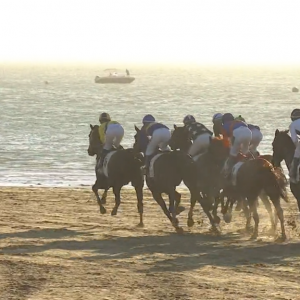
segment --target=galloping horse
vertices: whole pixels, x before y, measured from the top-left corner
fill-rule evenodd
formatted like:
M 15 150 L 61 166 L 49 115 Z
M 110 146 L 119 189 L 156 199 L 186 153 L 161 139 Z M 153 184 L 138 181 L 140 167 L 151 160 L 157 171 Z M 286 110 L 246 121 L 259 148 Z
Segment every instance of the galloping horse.
M 280 131 L 276 128 L 274 139 L 272 143 L 273 149 L 273 162 L 275 166 L 278 166 L 284 160 L 289 171 L 292 162 L 295 150 L 295 146 L 291 138 L 288 134 L 289 130 Z M 291 182 L 290 183 L 290 187 L 292 194 L 293 194 L 297 201 L 299 211 L 300 213 L 300 182 L 295 183 Z
M 192 216 L 192 212 L 196 202 L 198 200 L 203 208 L 204 212 L 207 214 L 214 230 L 214 221 L 208 210 L 202 200 L 197 186 L 196 165 L 189 155 L 180 151 L 172 151 L 163 153 L 158 152 L 152 156 L 150 164 L 150 172 L 152 168 L 155 174 L 146 174 L 146 182 L 155 200 L 161 207 L 163 211 L 177 231 L 181 232 L 182 228 L 178 224 L 178 220 L 176 216 L 181 197 L 181 194 L 176 191 L 176 187 L 183 181 L 189 190 L 191 197 L 191 205 L 188 218 L 188 226 L 192 226 L 194 223 Z M 148 141 L 144 142 L 144 135 L 142 134 L 140 129 L 135 126 L 136 133 L 134 147 L 135 151 L 145 153 Z M 167 209 L 165 201 L 162 197 L 162 193 L 166 193 L 169 198 L 169 210 Z M 158 154 L 162 154 L 159 157 Z
M 97 165 L 100 158 L 103 145 L 101 144 L 98 131 L 99 131 L 99 125 L 90 125 L 91 130 L 89 134 L 89 143 L 88 154 L 92 156 L 96 155 L 96 165 L 95 169 L 96 173 L 96 181 L 92 188 L 93 192 L 95 193 L 101 214 L 106 213 L 106 210 L 103 205 L 103 201 L 99 196 L 98 189 L 104 189 L 105 191 L 103 195 L 105 197 L 108 190 L 111 186 L 113 188 L 113 192 L 115 196 L 115 205 L 110 215 L 116 215 L 121 201 L 120 192 L 122 187 L 130 183 L 131 182 L 135 189 L 138 201 L 137 206 L 140 217 L 140 221 L 139 226 L 143 226 L 143 193 L 144 179 L 141 170 L 142 162 L 135 156 L 132 148 L 119 150 L 111 150 L 116 152 L 111 155 L 106 167 L 107 169 L 108 176 L 105 175 L 97 171 Z
M 235 198 L 239 197 L 247 199 L 247 202 L 252 213 L 255 224 L 253 235 L 250 237 L 253 239 L 257 238 L 258 232 L 259 217 L 257 211 L 257 199 L 261 192 L 265 191 L 266 195 L 270 198 L 274 206 L 281 224 L 282 240 L 286 240 L 283 211 L 280 204 L 280 198 L 282 198 L 288 203 L 286 188 L 287 183 L 283 173 L 282 173 L 280 168 L 275 169 L 271 163 L 261 157 L 257 159 L 245 161 L 239 168 L 236 175 L 236 183 L 234 187 Z M 228 150 L 224 145 L 223 140 L 214 138 L 216 139 L 211 139 L 210 150 L 218 160 L 222 159 L 225 163 L 228 154 Z

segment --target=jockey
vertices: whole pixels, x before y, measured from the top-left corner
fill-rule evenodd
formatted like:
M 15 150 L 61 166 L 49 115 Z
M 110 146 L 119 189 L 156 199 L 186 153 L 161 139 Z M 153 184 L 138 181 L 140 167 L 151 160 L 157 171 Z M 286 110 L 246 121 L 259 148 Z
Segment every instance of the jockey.
M 168 144 L 171 137 L 171 133 L 168 127 L 161 123 L 156 122 L 155 118 L 150 114 L 149 114 L 145 116 L 144 117 L 142 121 L 143 125 L 141 131 L 148 137 L 150 137 L 150 140 L 147 146 L 145 154 L 145 162 L 146 174 L 147 174 L 149 169 L 150 163 L 150 158 L 155 152 L 159 147 L 162 151 L 170 151 Z
M 300 161 L 300 144 L 299 140 L 298 135 L 300 135 L 300 109 L 294 109 L 291 114 L 291 118 L 292 122 L 289 127 L 290 132 L 292 140 L 296 146 L 292 163 L 291 164 L 289 173 L 290 179 L 291 182 L 296 183 L 297 171 Z
M 109 153 L 113 146 L 118 149 L 123 148 L 120 145 L 124 135 L 124 130 L 122 126 L 117 122 L 116 121 L 112 121 L 108 113 L 101 113 L 99 120 L 100 124 L 99 129 L 99 133 L 100 141 L 103 145 L 103 148 L 99 164 L 99 167 L 102 168 L 105 156 Z
M 222 132 L 225 142 L 228 140 L 231 142 L 230 153 L 229 157 L 225 165 L 224 172 L 226 178 L 231 172 L 232 168 L 237 161 L 237 157 L 241 149 L 242 154 L 247 155 L 249 152 L 249 147 L 252 137 L 252 131 L 248 128 L 247 124 L 241 121 L 235 120 L 231 113 L 225 113 L 222 118 Z
M 222 120 L 223 114 L 219 113 L 215 113 L 217 114 L 214 114 L 213 119 L 212 117 L 213 127 L 214 136 L 217 137 L 221 137 L 219 136 L 223 133 L 221 132 L 222 126 Z
M 214 134 L 202 124 L 198 122 L 196 122 L 195 118 L 191 115 L 186 115 L 183 120 L 184 126 L 188 132 L 189 136 L 193 142 L 188 152 L 188 154 L 192 157 L 207 149 L 209 147 L 210 141 L 210 137 Z
M 255 157 L 259 156 L 259 152 L 257 151 L 257 147 L 258 147 L 263 138 L 263 135 L 260 130 L 260 127 L 252 124 L 247 123 L 249 129 L 251 130 L 252 134 L 252 138 L 249 149 L 252 155 Z M 240 115 L 234 119 L 240 121 L 241 121 L 246 123 L 245 119 Z

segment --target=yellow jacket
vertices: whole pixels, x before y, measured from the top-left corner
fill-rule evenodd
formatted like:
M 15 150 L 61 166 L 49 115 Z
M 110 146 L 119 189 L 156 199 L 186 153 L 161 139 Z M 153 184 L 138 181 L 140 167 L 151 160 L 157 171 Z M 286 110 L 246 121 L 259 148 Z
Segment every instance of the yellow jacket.
M 99 135 L 100 141 L 103 145 L 105 142 L 105 138 L 107 127 L 108 125 L 113 124 L 120 124 L 116 121 L 110 121 L 108 122 L 102 123 L 99 127 Z

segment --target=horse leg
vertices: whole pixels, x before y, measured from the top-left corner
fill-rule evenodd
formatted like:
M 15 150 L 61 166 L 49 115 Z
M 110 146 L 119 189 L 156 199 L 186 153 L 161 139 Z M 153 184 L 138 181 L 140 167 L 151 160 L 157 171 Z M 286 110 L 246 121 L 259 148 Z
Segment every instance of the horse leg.
M 101 200 L 102 204 L 106 204 L 106 201 L 108 189 L 107 187 L 102 195 Z
M 223 216 L 223 220 L 227 223 L 230 223 L 232 219 L 232 212 L 233 206 L 235 202 L 235 200 L 231 198 L 229 198 L 226 204 L 227 208 L 226 212 Z
M 114 186 L 113 188 L 113 192 L 115 196 L 115 205 L 111 213 L 112 216 L 117 215 L 117 211 L 120 205 L 121 201 L 120 190 L 121 192 L 121 186 Z
M 257 208 L 257 198 L 248 198 L 248 202 L 249 204 L 250 210 L 252 214 L 255 224 L 253 233 L 250 239 L 252 240 L 257 238 L 258 236 L 259 217 L 258 215 Z
M 176 187 L 174 187 L 170 189 L 168 194 L 169 200 L 169 210 L 171 214 L 172 218 L 172 223 L 175 228 L 178 226 L 178 219 L 176 217 L 175 200 L 176 197 L 175 192 Z
M 197 200 L 197 198 L 191 196 L 193 195 L 191 193 L 190 204 L 190 208 L 188 214 L 188 219 L 187 223 L 188 227 L 192 227 L 194 225 L 193 214 L 193 210 Z
M 167 208 L 166 204 L 160 193 L 157 191 L 152 191 L 152 194 L 155 201 L 159 204 L 162 209 L 164 213 L 168 218 L 172 224 L 173 226 L 172 219 L 170 212 Z M 179 228 L 177 224 L 176 230 L 180 230 L 180 226 Z
M 175 210 L 177 215 L 178 215 L 186 209 L 182 206 L 180 206 L 181 200 L 181 194 L 175 190 Z
M 252 230 L 252 228 L 250 224 L 251 222 L 251 215 L 250 211 L 248 207 L 248 205 L 245 199 L 243 199 L 245 198 L 241 199 L 242 203 L 242 209 L 244 213 L 246 220 L 246 224 L 245 228 L 246 232 L 249 232 L 249 234 Z
M 139 186 L 141 185 L 134 187 L 136 192 L 137 198 L 137 208 L 139 213 L 140 219 L 140 221 L 138 225 L 139 227 L 143 227 L 144 226 L 143 219 L 143 186 Z
M 220 197 L 215 197 L 215 200 L 212 212 L 213 218 L 214 216 L 215 223 L 220 224 L 221 219 L 220 218 L 217 214 L 218 207 L 221 201 Z
M 100 208 L 100 212 L 101 214 L 105 214 L 106 213 L 106 209 L 105 208 L 102 204 L 102 202 L 99 196 L 98 191 L 98 180 L 96 180 L 94 186 L 93 184 L 92 189 L 94 193 L 96 196 L 97 202 Z
M 272 235 L 274 235 L 276 231 L 276 225 L 273 214 L 272 208 L 269 200 L 268 197 L 264 191 L 261 192 L 260 197 L 269 215 L 271 224 L 271 228 L 269 232 Z
M 271 197 L 271 201 L 272 201 L 277 213 L 277 215 L 280 221 L 281 227 L 281 234 L 282 232 L 281 238 L 278 238 L 277 241 L 285 241 L 287 237 L 286 236 L 285 228 L 284 223 L 284 219 L 283 210 L 280 204 L 280 199 L 272 199 Z

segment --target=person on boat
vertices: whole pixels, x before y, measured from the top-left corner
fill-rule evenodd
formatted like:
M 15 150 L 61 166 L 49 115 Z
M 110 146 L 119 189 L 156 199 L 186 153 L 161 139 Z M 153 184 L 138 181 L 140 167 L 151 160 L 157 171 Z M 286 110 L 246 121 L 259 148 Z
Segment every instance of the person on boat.
M 235 163 L 237 162 L 237 157 L 240 151 L 241 151 L 243 155 L 248 155 L 249 151 L 249 147 L 251 142 L 252 137 L 252 133 L 245 122 L 237 120 L 234 120 L 234 116 L 230 113 L 225 113 L 222 118 L 222 133 L 224 140 L 229 142 L 230 148 L 230 154 L 225 164 L 223 171 L 224 176 L 227 177 L 229 176 Z
M 103 163 L 106 156 L 111 150 L 113 146 L 117 149 L 122 149 L 122 146 L 120 144 L 124 136 L 124 129 L 121 124 L 116 121 L 112 121 L 110 115 L 105 112 L 100 114 L 99 121 L 100 122 L 99 131 L 100 142 L 102 143 L 103 147 L 103 148 L 99 164 L 98 166 L 101 168 L 103 167 Z
M 259 126 L 248 123 L 245 120 L 240 114 L 239 116 L 234 119 L 240 121 L 241 121 L 246 123 L 248 126 L 252 133 L 252 138 L 249 149 L 251 154 L 255 157 L 255 158 L 259 156 L 259 153 L 257 149 L 259 145 L 263 138 L 263 135 L 261 131 Z
M 213 128 L 214 136 L 216 137 L 220 137 L 222 133 L 222 120 L 223 114 L 219 113 L 215 113 L 217 114 L 214 114 L 212 120 L 213 124 Z
M 195 117 L 191 115 L 184 116 L 183 123 L 189 137 L 193 142 L 188 152 L 188 154 L 192 157 L 193 157 L 198 154 L 207 150 L 210 144 L 210 139 L 213 134 L 207 127 L 200 123 L 196 121 Z
M 171 137 L 171 133 L 169 128 L 165 125 L 156 121 L 154 117 L 150 114 L 148 114 L 143 117 L 142 121 L 143 125 L 141 129 L 142 133 L 147 137 L 151 139 L 150 140 L 147 146 L 145 154 L 145 168 L 146 174 L 148 174 L 150 163 L 151 156 L 154 154 L 157 149 L 161 149 L 163 151 L 170 151 L 168 144 Z
M 296 146 L 292 162 L 290 168 L 289 172 L 290 180 L 292 183 L 296 183 L 298 181 L 296 180 L 298 167 L 300 163 L 300 142 L 299 138 L 300 132 L 300 109 L 294 109 L 291 113 L 291 120 L 292 122 L 289 127 L 291 138 L 295 145 Z
M 130 73 L 128 69 L 126 69 L 126 72 L 127 76 L 130 76 Z

